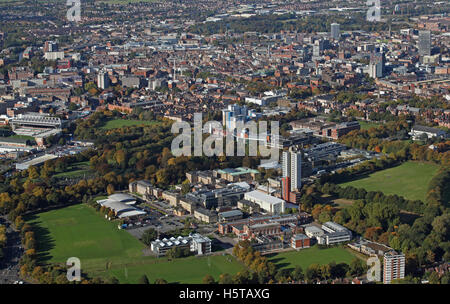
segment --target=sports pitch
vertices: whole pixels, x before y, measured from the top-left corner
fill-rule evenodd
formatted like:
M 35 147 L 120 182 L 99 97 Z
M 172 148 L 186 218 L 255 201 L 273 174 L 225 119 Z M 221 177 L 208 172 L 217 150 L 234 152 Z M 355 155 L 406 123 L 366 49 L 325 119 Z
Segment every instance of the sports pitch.
M 356 256 L 350 253 L 350 251 L 344 248 L 338 247 L 334 247 L 330 248 L 320 249 L 316 246 L 312 246 L 314 247 L 298 250 L 300 251 L 291 251 L 274 254 L 269 255 L 269 261 L 275 263 L 277 267 L 282 269 L 286 268 L 291 269 L 298 265 L 302 267 L 305 272 L 309 265 L 314 264 L 318 264 L 320 265 L 327 264 L 333 261 L 337 263 L 345 263 L 349 264 Z
M 170 283 L 200 283 L 205 275 L 209 274 L 218 279 L 219 275 L 226 272 L 232 274 L 242 269 L 242 265 L 230 256 L 190 257 L 170 261 L 166 258 L 158 258 L 143 255 L 144 244 L 130 235 L 127 231 L 117 229 L 117 223 L 109 222 L 92 208 L 86 205 L 79 204 L 61 209 L 49 211 L 33 216 L 27 220 L 34 227 L 38 244 L 38 254 L 40 263 L 57 263 L 64 264 L 69 257 L 78 257 L 81 262 L 81 271 L 93 277 L 98 277 L 108 278 L 115 275 L 121 283 L 137 283 L 140 277 L 145 273 L 152 282 L 157 278 L 163 278 Z
M 385 194 L 390 195 L 396 194 L 411 200 L 420 200 L 425 201 L 426 194 L 429 182 L 439 169 L 439 166 L 435 164 L 422 162 L 408 161 L 398 166 L 373 173 L 365 177 L 353 181 L 340 184 L 342 186 L 352 186 L 358 188 L 363 188 L 369 191 L 381 191 Z

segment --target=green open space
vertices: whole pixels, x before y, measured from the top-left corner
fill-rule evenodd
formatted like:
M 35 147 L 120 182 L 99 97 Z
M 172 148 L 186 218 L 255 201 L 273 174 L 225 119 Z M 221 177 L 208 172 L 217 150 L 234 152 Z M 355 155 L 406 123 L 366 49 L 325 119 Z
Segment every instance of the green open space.
M 297 251 L 296 250 L 285 252 L 267 255 L 270 261 L 276 264 L 277 268 L 283 269 L 286 268 L 290 269 L 300 265 L 304 271 L 312 264 L 317 264 L 322 265 L 327 264 L 333 261 L 337 263 L 345 263 L 349 264 L 356 256 L 348 249 L 341 247 L 319 248 L 316 244 L 315 246 Z
M 148 2 L 155 2 L 159 0 L 100 0 L 96 2 L 102 2 L 114 4 L 126 4 L 131 3 Z
M 26 140 L 29 140 L 34 142 L 35 138 L 34 140 L 34 137 L 25 135 L 13 135 L 8 137 L 11 138 Z
M 46 212 L 35 215 L 28 219 L 29 223 L 33 226 L 38 244 L 37 250 L 40 262 L 45 263 L 64 263 L 70 257 L 77 257 L 81 260 L 83 272 L 98 266 L 110 261 L 125 262 L 130 259 L 140 257 L 145 246 L 138 240 L 132 237 L 127 231 L 117 229 L 117 223 L 108 221 L 104 218 L 92 208 L 86 205 L 79 204 L 63 208 Z
M 375 127 L 375 128 L 380 126 L 380 124 L 379 123 L 363 121 L 359 121 L 361 128 L 361 130 L 367 130 L 373 127 Z
M 65 172 L 59 173 L 54 175 L 54 177 L 60 178 L 64 178 L 66 177 L 70 178 L 81 177 L 86 174 L 89 174 L 93 172 L 90 168 L 89 161 L 83 161 L 85 162 L 80 162 L 72 164 L 68 166 Z
M 135 120 L 121 119 L 120 119 L 114 119 L 107 121 L 101 128 L 101 129 L 108 130 L 118 128 L 131 126 L 148 125 L 154 125 L 160 123 L 157 121 Z
M 143 251 L 146 246 L 126 231 L 117 229 L 118 222 L 109 222 L 88 205 L 80 204 L 27 217 L 27 222 L 31 224 L 36 235 L 38 259 L 41 264 L 56 263 L 64 264 L 69 257 L 76 257 L 80 259 L 82 272 L 94 277 L 108 278 L 115 275 L 121 283 L 137 283 L 140 277 L 145 273 L 152 282 L 157 278 L 163 278 L 170 283 L 200 283 L 205 275 L 209 274 L 218 279 L 219 275 L 226 272 L 232 274 L 238 272 L 243 266 L 232 257 L 228 255 L 224 256 L 220 255 L 205 257 L 198 257 L 194 256 L 185 258 L 170 260 L 166 258 L 157 258 L 153 256 L 144 256 Z
M 432 178 L 437 172 L 439 168 L 437 164 L 412 161 L 408 161 L 398 166 L 380 171 L 360 177 L 352 181 L 339 184 L 342 186 L 352 186 L 358 188 L 363 188 L 368 191 L 380 191 L 387 195 L 397 194 L 411 200 L 420 200 L 425 201 L 428 185 Z
M 202 257 L 193 256 L 185 258 L 175 259 L 171 261 L 164 259 L 160 262 L 158 258 L 152 262 L 140 263 L 133 263 L 117 266 L 113 266 L 107 270 L 101 272 L 97 272 L 96 275 L 107 277 L 114 276 L 122 283 L 137 283 L 140 277 L 145 273 L 151 282 L 158 278 L 163 278 L 170 283 L 178 283 L 197 284 L 202 283 L 203 276 L 210 274 L 217 280 L 222 273 L 228 273 L 232 275 L 243 269 L 245 267 L 229 255 L 215 255 Z

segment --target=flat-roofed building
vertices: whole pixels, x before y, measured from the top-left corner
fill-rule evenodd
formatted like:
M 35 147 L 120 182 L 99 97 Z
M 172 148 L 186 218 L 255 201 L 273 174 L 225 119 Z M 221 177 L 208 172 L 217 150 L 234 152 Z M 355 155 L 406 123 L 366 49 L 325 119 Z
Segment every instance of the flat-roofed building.
M 327 222 L 322 225 L 322 228 L 325 232 L 326 233 L 318 237 L 317 238 L 319 244 L 328 245 L 350 241 L 352 237 L 352 234 L 350 230 L 336 223 L 332 222 Z
M 411 129 L 410 135 L 411 135 L 413 140 L 416 140 L 421 139 L 422 136 L 426 136 L 428 140 L 429 139 L 435 137 L 446 137 L 447 135 L 445 131 L 437 128 L 430 127 L 418 125 L 416 125 Z
M 163 256 L 171 249 L 176 248 L 185 249 L 190 251 L 191 245 L 191 241 L 189 237 L 184 237 L 180 236 L 176 238 L 172 237 L 169 239 L 165 238 L 161 240 L 158 239 L 152 242 L 150 248 L 152 252 L 159 256 Z
M 179 201 L 179 205 L 185 210 L 191 214 L 193 214 L 194 211 L 196 207 L 196 202 L 192 200 L 187 197 L 181 197 Z
M 177 248 L 188 250 L 198 255 L 203 255 L 211 253 L 211 239 L 200 234 L 196 233 L 185 237 L 179 235 L 177 238 L 173 237 L 169 239 L 165 238 L 161 240 L 158 239 L 152 242 L 150 247 L 151 251 L 159 256 L 165 256 L 170 249 Z
M 211 247 L 212 241 L 208 237 L 204 236 L 200 235 L 202 234 L 194 233 L 196 234 L 191 235 L 191 241 L 190 250 L 191 252 L 195 252 L 197 255 L 201 255 L 210 254 L 212 246 Z
M 310 247 L 310 238 L 304 234 L 296 234 L 291 237 L 291 247 L 295 249 L 308 248 Z
M 151 195 L 152 193 L 153 186 L 152 185 L 149 181 L 145 180 L 141 180 L 137 181 L 134 181 L 130 183 L 129 184 L 129 191 L 132 193 L 137 193 L 141 195 L 147 195 L 145 194 Z
M 220 222 L 229 221 L 233 221 L 238 220 L 243 218 L 243 214 L 242 211 L 236 209 L 236 210 L 227 211 L 225 212 L 221 212 L 218 214 L 219 220 Z
M 169 203 L 169 205 L 173 206 L 174 207 L 178 205 L 180 197 L 178 193 L 167 191 L 163 191 L 161 197 Z
M 322 235 L 317 237 L 318 244 L 325 245 L 331 245 L 344 242 L 347 242 L 351 240 L 351 235 L 347 232 L 341 231 L 343 232 L 338 232 L 326 233 Z
M 218 219 L 217 212 L 203 208 L 198 208 L 194 210 L 194 218 L 203 222 L 210 223 L 218 222 L 217 221 Z
M 263 223 L 259 223 L 248 225 L 244 225 L 243 228 L 243 234 L 242 239 L 247 239 L 247 238 L 251 239 L 256 237 L 260 235 L 270 235 L 268 236 L 281 235 L 282 233 L 281 228 L 281 224 L 280 224 L 276 222 L 267 222 Z
M 256 177 L 261 173 L 257 170 L 243 167 L 238 167 L 240 168 L 230 168 L 215 170 L 216 175 L 230 182 L 236 182 L 250 180 L 256 179 Z
M 256 190 L 252 191 L 244 194 L 244 199 L 252 202 L 258 204 L 261 208 L 262 209 L 272 214 L 280 214 L 285 212 L 285 201 L 281 199 L 266 194 L 260 191 Z
M 255 238 L 256 242 L 251 244 L 253 250 L 263 253 L 273 252 L 282 250 L 284 246 L 283 247 L 283 242 L 279 237 L 267 235 L 262 235 Z
M 384 254 L 383 273 L 383 284 L 390 284 L 392 280 L 397 279 L 403 279 L 405 275 L 405 255 L 401 253 L 397 253 L 396 251 L 391 251 Z
M 305 233 L 308 237 L 312 238 L 316 238 L 322 236 L 325 232 L 320 228 L 316 226 L 311 225 L 304 228 Z
M 345 232 L 349 234 L 351 237 L 351 231 L 345 227 L 344 227 L 341 225 L 330 221 L 323 224 L 322 225 L 322 229 L 327 232 L 329 233 L 338 232 Z

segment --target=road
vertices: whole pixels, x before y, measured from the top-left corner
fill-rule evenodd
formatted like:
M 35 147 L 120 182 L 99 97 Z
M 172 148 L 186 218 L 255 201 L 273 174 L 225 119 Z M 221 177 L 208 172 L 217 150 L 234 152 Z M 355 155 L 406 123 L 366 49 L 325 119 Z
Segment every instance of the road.
M 8 220 L 4 217 L 0 217 L 0 225 L 6 225 L 7 227 L 6 236 L 7 234 L 7 244 L 4 250 L 5 256 L 0 262 L 0 284 L 13 284 L 18 281 L 22 281 L 19 274 L 20 268 L 19 261 L 23 253 L 23 246 L 22 248 L 19 232 L 14 230 L 11 226 Z

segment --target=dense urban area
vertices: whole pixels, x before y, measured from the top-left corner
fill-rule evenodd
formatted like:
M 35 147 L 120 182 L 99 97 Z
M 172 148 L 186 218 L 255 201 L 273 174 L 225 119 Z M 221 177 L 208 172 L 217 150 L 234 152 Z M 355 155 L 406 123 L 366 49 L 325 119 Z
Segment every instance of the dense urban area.
M 164 0 L 81 0 L 79 20 L 70 20 L 66 1 L 0 0 L 0 284 L 164 284 L 168 283 L 241 284 L 449 284 L 450 238 L 450 2 L 402 0 L 382 1 L 380 20 L 367 20 L 369 7 L 364 0 L 317 1 L 313 0 Z M 67 260 L 73 257 L 79 259 L 81 274 L 77 280 L 69 280 Z M 180 143 L 185 154 L 174 153 L 174 142 Z M 230 149 L 224 146 L 225 139 L 234 141 Z M 205 146 L 216 153 L 207 156 Z M 256 146 L 259 153 L 249 153 Z

